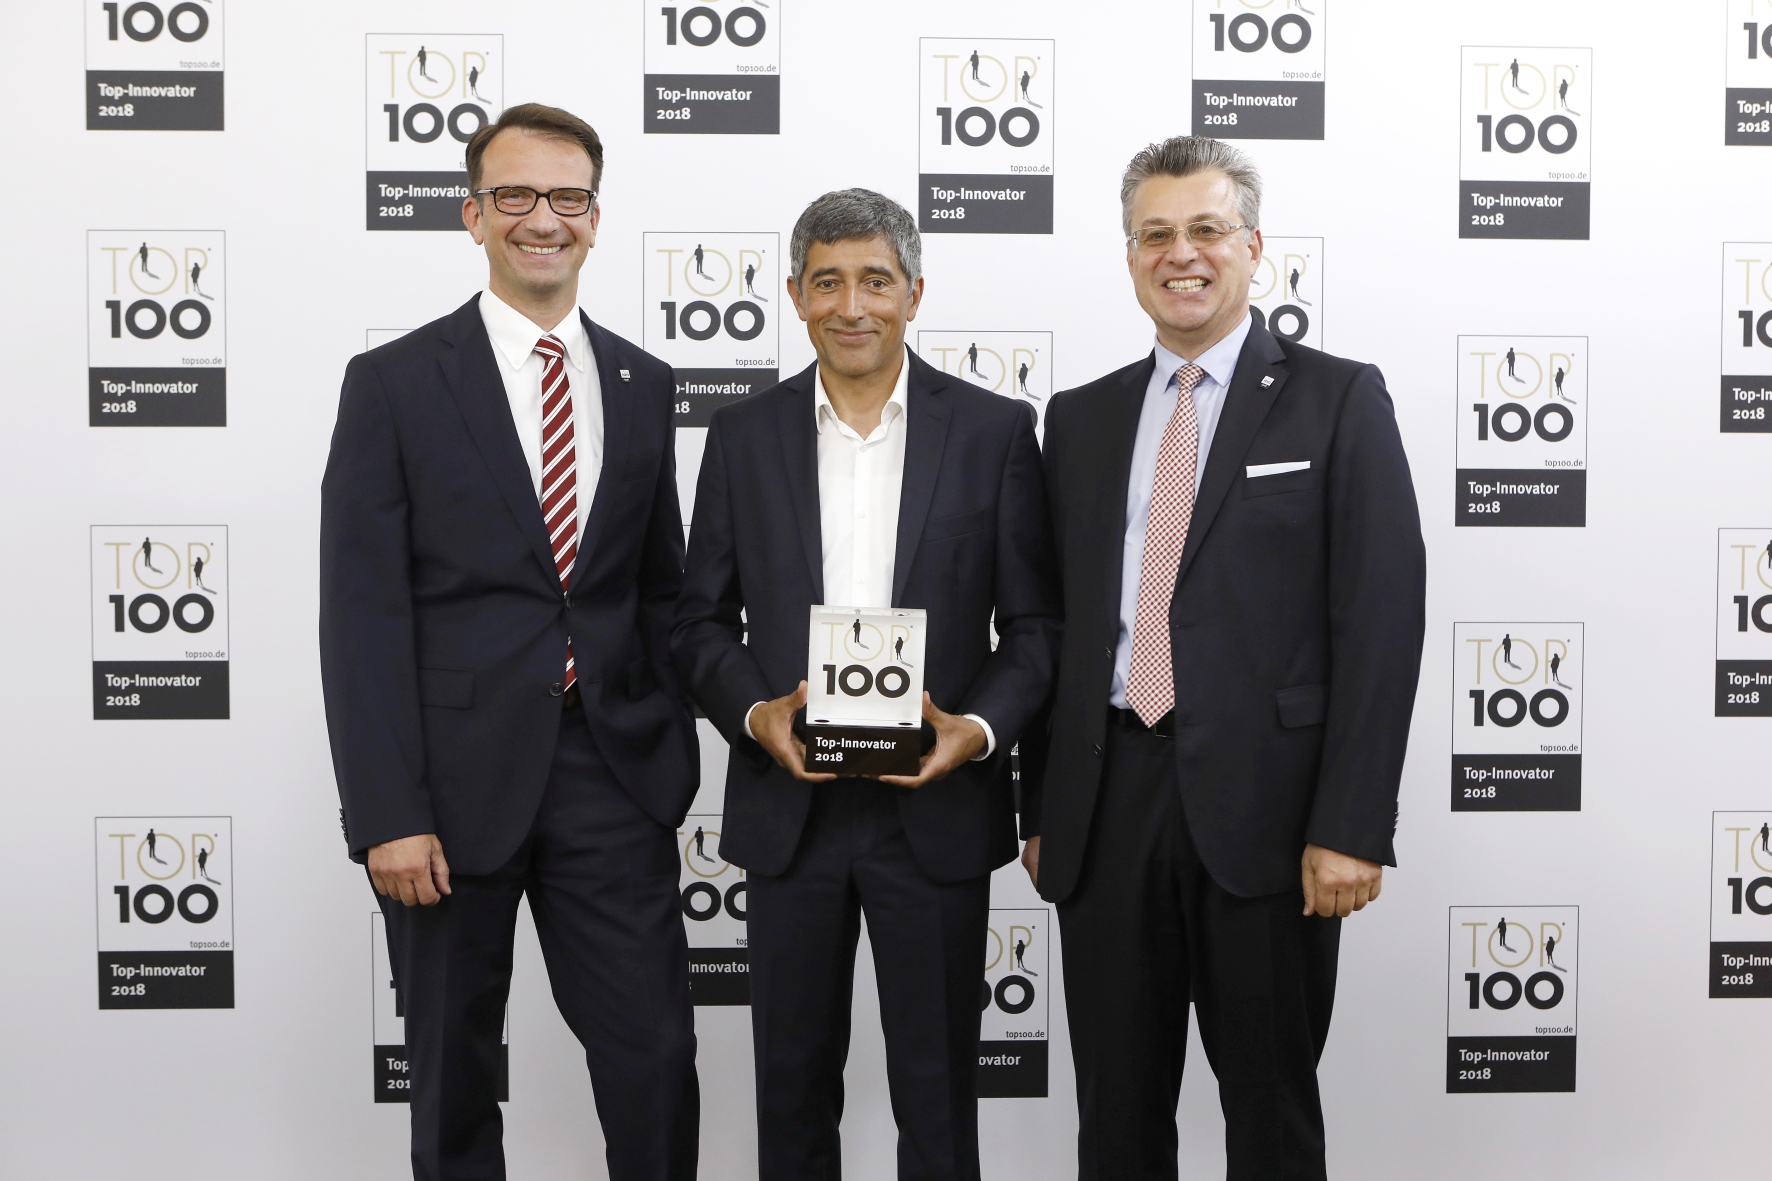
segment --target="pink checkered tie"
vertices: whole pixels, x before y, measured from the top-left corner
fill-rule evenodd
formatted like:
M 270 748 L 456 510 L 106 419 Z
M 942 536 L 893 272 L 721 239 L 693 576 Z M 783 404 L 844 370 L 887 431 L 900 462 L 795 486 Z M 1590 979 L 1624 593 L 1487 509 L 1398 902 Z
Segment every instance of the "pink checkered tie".
M 1174 377 L 1179 389 L 1176 405 L 1162 438 L 1154 476 L 1144 547 L 1127 688 L 1127 702 L 1147 726 L 1153 726 L 1174 707 L 1174 688 L 1168 614 L 1195 500 L 1195 475 L 1199 436 L 1197 419 L 1191 393 L 1205 375 L 1200 367 L 1188 363 L 1179 369 Z
M 563 593 L 568 586 L 576 556 L 577 534 L 576 476 L 574 420 L 570 390 L 564 364 L 565 348 L 558 338 L 550 334 L 539 338 L 534 350 L 544 358 L 542 449 L 543 468 L 541 502 L 550 538 L 550 543 Z M 572 646 L 568 638 L 563 689 L 570 689 L 576 680 Z

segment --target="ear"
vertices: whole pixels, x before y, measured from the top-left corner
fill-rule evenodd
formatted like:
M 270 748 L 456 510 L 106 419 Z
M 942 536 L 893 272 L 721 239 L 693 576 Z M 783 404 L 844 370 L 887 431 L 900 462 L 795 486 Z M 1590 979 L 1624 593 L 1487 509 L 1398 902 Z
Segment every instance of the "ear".
M 908 311 L 906 318 L 907 322 L 915 320 L 924 291 L 925 281 L 923 276 L 919 276 L 911 286 L 911 296 Z
M 808 319 L 804 304 L 803 297 L 797 277 L 791 276 L 785 280 L 786 287 L 800 320 L 805 321 Z
M 463 223 L 477 245 L 484 245 L 484 225 L 478 198 L 471 195 L 463 199 L 462 215 Z

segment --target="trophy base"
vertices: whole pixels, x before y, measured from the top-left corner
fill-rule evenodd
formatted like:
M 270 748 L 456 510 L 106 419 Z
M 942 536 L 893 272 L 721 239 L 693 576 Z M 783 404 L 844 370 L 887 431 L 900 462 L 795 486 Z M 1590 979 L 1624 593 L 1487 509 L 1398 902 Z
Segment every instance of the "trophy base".
M 815 773 L 832 773 L 845 776 L 866 775 L 917 775 L 924 746 L 920 728 L 907 728 L 848 725 L 822 725 L 807 723 L 802 735 L 807 749 L 807 771 Z

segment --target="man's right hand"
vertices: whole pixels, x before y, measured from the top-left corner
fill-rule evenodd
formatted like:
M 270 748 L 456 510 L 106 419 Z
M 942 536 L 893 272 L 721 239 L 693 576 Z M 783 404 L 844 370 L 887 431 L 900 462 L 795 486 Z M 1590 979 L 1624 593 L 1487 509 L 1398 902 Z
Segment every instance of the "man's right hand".
M 439 840 L 435 834 L 423 834 L 398 839 L 371 847 L 368 853 L 368 869 L 375 888 L 380 894 L 397 898 L 407 906 L 434 905 L 451 892 L 449 882 L 450 872 Z
M 752 736 L 777 762 L 799 780 L 809 782 L 828 782 L 837 778 L 833 773 L 808 773 L 805 768 L 805 746 L 793 732 L 792 723 L 797 712 L 806 702 L 808 686 L 802 679 L 794 693 L 772 700 L 760 703 L 752 708 L 748 718 Z
M 1021 858 L 1021 862 L 1030 879 L 1030 883 L 1037 888 L 1040 854 L 1041 837 L 1035 834 L 1026 841 Z

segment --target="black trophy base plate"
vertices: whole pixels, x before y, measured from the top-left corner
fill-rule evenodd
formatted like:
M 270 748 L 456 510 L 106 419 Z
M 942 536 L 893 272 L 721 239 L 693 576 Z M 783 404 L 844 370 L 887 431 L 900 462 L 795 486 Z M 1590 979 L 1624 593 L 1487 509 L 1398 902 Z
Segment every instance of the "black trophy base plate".
M 918 773 L 923 746 L 921 728 L 827 725 L 806 723 L 802 736 L 807 749 L 807 771 L 815 773 L 831 773 L 848 776 L 865 775 L 914 775 Z

